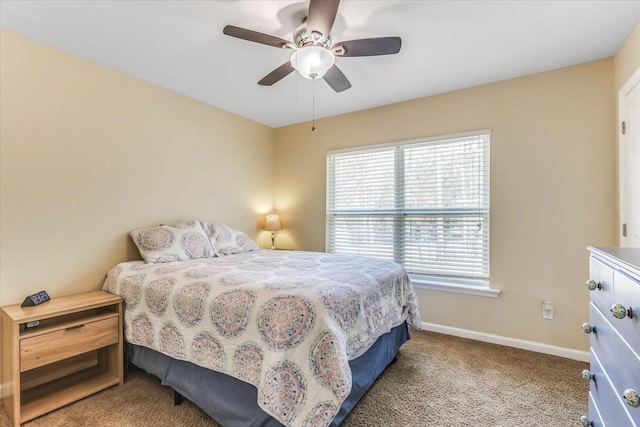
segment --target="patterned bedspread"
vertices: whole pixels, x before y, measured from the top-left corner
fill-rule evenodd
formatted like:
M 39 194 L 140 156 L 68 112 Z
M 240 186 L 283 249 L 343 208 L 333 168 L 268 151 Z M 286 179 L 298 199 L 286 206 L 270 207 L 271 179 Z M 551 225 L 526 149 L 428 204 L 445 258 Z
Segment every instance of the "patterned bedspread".
M 414 292 L 404 269 L 396 263 L 370 258 L 310 252 L 261 250 L 220 257 L 151 265 L 140 261 L 120 263 L 110 271 L 104 285 L 105 290 L 123 297 L 125 302 L 124 323 L 126 340 L 134 344 L 145 346 L 177 359 L 185 360 L 232 376 L 257 386 L 258 404 L 266 412 L 286 426 L 328 426 L 351 389 L 351 374 L 348 361 L 364 353 L 377 338 L 405 320 L 413 327 L 420 328 L 418 309 Z

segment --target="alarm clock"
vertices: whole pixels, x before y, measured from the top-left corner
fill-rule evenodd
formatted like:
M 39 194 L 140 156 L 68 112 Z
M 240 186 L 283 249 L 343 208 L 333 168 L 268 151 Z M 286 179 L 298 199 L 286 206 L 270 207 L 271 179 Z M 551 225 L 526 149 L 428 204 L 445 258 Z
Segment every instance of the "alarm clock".
M 35 294 L 27 296 L 21 306 L 22 307 L 36 306 L 48 301 L 51 299 L 47 292 L 43 290 Z

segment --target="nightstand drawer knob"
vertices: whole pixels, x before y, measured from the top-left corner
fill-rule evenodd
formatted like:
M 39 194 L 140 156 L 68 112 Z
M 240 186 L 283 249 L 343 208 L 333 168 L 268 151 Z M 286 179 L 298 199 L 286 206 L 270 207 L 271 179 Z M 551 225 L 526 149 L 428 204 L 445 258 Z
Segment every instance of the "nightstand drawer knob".
M 596 290 L 594 289 L 602 290 L 602 286 L 600 282 L 597 282 L 592 279 L 589 279 L 585 284 L 586 287 L 591 291 Z
M 623 397 L 629 406 L 636 408 L 640 407 L 640 396 L 635 390 L 631 389 L 626 389 L 623 394 Z
M 621 304 L 617 303 L 612 306 L 610 311 L 611 311 L 614 317 L 618 319 L 623 319 L 626 317 L 632 318 L 633 317 L 631 308 L 627 308 Z
M 583 370 L 581 374 L 582 378 L 587 381 L 594 380 L 595 380 L 595 374 L 588 370 Z
M 584 323 L 582 326 L 583 331 L 585 334 L 596 333 L 596 329 L 594 325 L 592 325 L 589 323 Z

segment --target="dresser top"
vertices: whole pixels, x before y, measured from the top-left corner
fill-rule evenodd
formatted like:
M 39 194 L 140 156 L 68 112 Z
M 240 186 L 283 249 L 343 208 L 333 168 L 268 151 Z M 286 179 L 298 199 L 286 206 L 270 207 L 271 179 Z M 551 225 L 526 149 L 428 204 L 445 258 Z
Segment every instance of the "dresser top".
M 587 248 L 595 255 L 598 255 L 616 264 L 620 267 L 636 274 L 636 275 L 640 276 L 640 248 L 610 247 L 591 247 Z

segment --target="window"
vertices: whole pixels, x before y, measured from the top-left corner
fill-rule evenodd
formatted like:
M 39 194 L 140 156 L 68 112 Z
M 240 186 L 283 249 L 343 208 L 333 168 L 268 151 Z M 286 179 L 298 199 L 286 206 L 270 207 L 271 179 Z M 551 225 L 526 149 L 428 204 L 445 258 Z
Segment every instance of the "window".
M 327 156 L 327 224 L 326 247 L 328 252 L 363 255 L 393 260 L 403 265 L 415 281 L 449 286 L 488 287 L 489 271 L 489 130 L 474 133 L 329 152 Z

